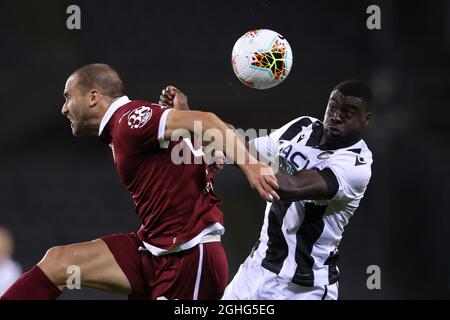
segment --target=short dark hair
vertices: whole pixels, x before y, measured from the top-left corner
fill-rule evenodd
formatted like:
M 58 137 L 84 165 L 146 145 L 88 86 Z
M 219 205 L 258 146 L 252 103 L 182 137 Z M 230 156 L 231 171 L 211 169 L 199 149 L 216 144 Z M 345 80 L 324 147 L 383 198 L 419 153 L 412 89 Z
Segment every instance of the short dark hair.
M 78 85 L 80 89 L 84 93 L 95 88 L 99 90 L 103 94 L 109 97 L 114 98 L 124 95 L 124 86 L 122 81 L 120 77 L 117 72 L 111 67 L 109 65 L 96 63 L 97 64 L 92 64 L 86 65 L 76 70 L 73 74 L 78 76 Z
M 372 91 L 368 85 L 364 82 L 356 79 L 351 80 L 347 80 L 340 83 L 334 87 L 333 91 L 337 90 L 345 96 L 350 96 L 357 97 L 363 100 L 365 106 L 368 111 L 372 103 L 373 98 Z

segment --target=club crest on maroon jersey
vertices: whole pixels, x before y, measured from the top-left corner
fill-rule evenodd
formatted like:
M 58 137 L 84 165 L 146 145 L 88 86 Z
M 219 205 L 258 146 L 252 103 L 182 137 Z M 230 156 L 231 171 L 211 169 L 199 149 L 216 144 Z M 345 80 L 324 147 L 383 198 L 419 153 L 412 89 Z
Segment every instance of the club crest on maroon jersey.
M 142 106 L 133 110 L 128 116 L 128 125 L 129 125 L 131 129 L 137 129 L 142 127 L 150 120 L 152 115 L 152 111 L 150 107 L 146 106 Z

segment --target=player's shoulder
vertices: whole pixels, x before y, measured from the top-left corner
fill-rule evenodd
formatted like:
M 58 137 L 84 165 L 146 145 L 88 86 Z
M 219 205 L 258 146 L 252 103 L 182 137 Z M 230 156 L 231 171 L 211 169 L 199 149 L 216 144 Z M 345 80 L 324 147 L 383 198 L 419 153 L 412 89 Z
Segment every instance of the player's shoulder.
M 373 162 L 373 158 L 371 150 L 368 147 L 365 141 L 362 139 L 356 143 L 351 146 L 339 149 L 334 151 L 333 155 L 330 157 L 330 161 L 334 162 L 338 162 L 351 164 L 352 167 L 360 168 L 369 170 Z
M 142 127 L 148 123 L 152 118 L 156 117 L 166 109 L 167 107 L 157 104 L 142 100 L 132 100 L 120 108 L 118 113 L 115 118 L 116 121 L 119 127 L 126 128 L 137 129 Z
M 307 128 L 314 126 L 322 126 L 321 122 L 317 119 L 313 117 L 307 116 L 300 116 L 290 121 L 277 130 L 275 130 L 280 136 L 286 140 L 289 140 L 294 137 Z
M 321 124 L 320 120 L 310 116 L 300 116 L 296 118 L 295 118 L 284 125 L 287 126 L 297 126 L 306 127 L 312 124 L 317 123 Z
M 351 146 L 335 150 L 326 163 L 325 166 L 331 169 L 338 180 L 342 190 L 341 197 L 348 199 L 353 199 L 355 194 L 363 195 L 372 175 L 372 171 L 371 166 L 373 161 L 371 152 L 364 141 L 361 140 Z
M 344 154 L 357 155 L 364 158 L 366 160 L 372 162 L 373 160 L 372 152 L 371 151 L 364 140 L 362 139 L 358 141 L 358 142 L 351 146 L 346 148 L 338 149 L 338 153 Z
M 143 100 L 132 100 L 120 107 L 118 114 L 122 115 L 126 114 L 135 113 L 139 113 L 147 111 L 156 111 L 165 109 L 166 107 L 158 104 Z

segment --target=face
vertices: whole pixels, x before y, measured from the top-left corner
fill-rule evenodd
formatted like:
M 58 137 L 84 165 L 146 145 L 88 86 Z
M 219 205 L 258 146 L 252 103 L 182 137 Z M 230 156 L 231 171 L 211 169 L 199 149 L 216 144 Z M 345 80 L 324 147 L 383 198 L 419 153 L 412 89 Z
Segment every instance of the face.
M 61 113 L 69 119 L 72 132 L 74 136 L 83 136 L 92 134 L 92 120 L 93 116 L 92 99 L 90 92 L 84 93 L 80 89 L 77 84 L 77 76 L 76 74 L 69 77 L 65 85 L 64 93 L 65 101 Z
M 348 140 L 360 136 L 362 132 L 368 125 L 371 114 L 366 111 L 366 108 L 363 104 L 361 99 L 354 97 L 347 97 L 341 94 L 338 90 L 334 90 L 329 99 L 324 119 L 324 132 L 326 140 Z

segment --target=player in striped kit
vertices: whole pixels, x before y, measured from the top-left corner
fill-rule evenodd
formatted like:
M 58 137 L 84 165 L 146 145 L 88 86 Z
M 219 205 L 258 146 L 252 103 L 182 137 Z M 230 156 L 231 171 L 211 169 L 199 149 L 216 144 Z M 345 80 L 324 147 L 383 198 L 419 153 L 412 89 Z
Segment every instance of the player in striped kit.
M 359 80 L 351 80 L 340 83 L 333 89 L 329 99 L 323 122 L 311 117 L 298 117 L 269 135 L 255 139 L 251 143 L 261 156 L 278 165 L 281 170 L 276 175 L 280 188 L 278 192 L 282 200 L 267 204 L 264 221 L 259 240 L 248 257 L 226 289 L 223 299 L 250 299 L 254 300 L 273 299 L 337 299 L 339 271 L 336 264 L 339 256 L 338 246 L 344 229 L 363 197 L 371 176 L 372 153 L 362 138 L 363 131 L 368 126 L 371 115 L 368 108 L 373 97 L 370 88 Z

